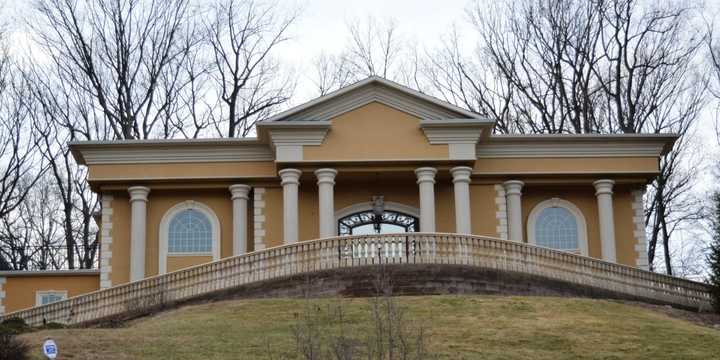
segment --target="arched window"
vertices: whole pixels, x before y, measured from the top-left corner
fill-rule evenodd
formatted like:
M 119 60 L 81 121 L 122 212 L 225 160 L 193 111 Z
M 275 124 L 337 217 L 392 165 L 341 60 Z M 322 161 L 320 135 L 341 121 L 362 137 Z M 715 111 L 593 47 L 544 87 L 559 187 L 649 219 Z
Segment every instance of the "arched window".
M 376 220 L 373 211 L 369 210 L 351 214 L 339 219 L 338 222 L 338 235 L 357 235 L 379 233 L 392 233 L 417 232 L 419 223 L 417 217 L 395 211 L 385 210 L 382 214 L 381 218 Z
M 193 201 L 185 201 L 175 205 L 166 212 L 160 223 L 159 260 L 159 273 L 164 274 L 167 270 L 167 257 L 172 256 L 212 256 L 213 260 L 220 260 L 220 248 L 219 243 L 221 236 L 219 219 L 210 207 L 199 202 Z
M 212 227 L 209 219 L 205 214 L 195 209 L 189 208 L 176 213 L 170 222 L 168 232 L 168 253 L 211 253 L 213 240 Z
M 379 197 L 382 216 L 376 219 L 375 213 L 379 210 L 375 208 L 380 204 L 372 202 L 368 202 L 360 203 L 347 207 L 336 212 L 337 227 L 338 235 L 357 235 L 379 233 L 391 233 L 414 232 L 419 231 L 419 209 L 406 205 L 393 202 L 386 202 Z
M 587 255 L 587 249 L 586 226 L 584 218 L 581 211 L 573 204 L 564 200 L 554 198 L 540 203 L 531 211 L 528 222 L 528 237 L 529 243 L 544 247 Z

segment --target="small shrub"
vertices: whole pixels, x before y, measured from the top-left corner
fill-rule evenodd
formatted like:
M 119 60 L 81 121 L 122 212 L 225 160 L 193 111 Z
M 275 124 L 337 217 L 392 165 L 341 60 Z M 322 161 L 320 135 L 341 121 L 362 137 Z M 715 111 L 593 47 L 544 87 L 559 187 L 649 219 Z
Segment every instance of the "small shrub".
M 55 322 L 49 322 L 39 327 L 38 329 L 47 330 L 59 329 L 63 329 L 67 327 L 63 324 Z
M 25 332 L 30 328 L 27 324 L 23 319 L 19 318 L 9 318 L 0 323 L 0 334 L 19 334 Z
M 0 360 L 22 360 L 29 359 L 29 354 L 30 348 L 28 344 L 24 341 L 18 338 L 13 334 L 0 334 Z

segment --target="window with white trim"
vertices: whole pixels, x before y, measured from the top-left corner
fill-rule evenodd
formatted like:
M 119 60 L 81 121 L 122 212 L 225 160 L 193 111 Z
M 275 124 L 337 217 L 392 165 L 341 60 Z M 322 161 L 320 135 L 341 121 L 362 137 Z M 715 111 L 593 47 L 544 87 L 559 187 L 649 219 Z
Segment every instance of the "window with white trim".
M 544 247 L 575 253 L 588 256 L 587 231 L 585 219 L 581 210 L 571 202 L 557 198 L 552 198 L 541 202 L 535 206 L 529 214 L 527 231 L 529 243 Z
M 67 291 L 38 291 L 36 294 L 36 306 L 45 305 L 57 302 L 63 300 L 67 298 Z
M 535 228 L 535 237 L 537 245 L 560 250 L 575 251 L 578 249 L 578 228 L 575 216 L 566 209 L 562 207 L 549 207 L 542 210 L 537 218 Z
M 171 220 L 168 227 L 168 252 L 176 254 L 181 253 L 211 253 L 213 242 L 213 228 L 210 219 L 202 212 L 192 208 L 179 211 Z

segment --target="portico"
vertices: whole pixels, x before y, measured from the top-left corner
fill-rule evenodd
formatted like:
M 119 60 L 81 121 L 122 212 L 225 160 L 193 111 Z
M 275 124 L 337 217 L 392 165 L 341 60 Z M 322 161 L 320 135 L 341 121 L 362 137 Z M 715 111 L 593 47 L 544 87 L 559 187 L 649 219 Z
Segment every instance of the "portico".
M 368 248 L 366 239 L 381 240 L 395 260 L 415 264 L 413 258 L 429 263 L 447 263 L 450 252 L 459 263 L 471 258 L 497 265 L 500 257 L 524 263 L 532 256 L 533 272 L 553 274 L 558 266 L 582 265 L 605 270 L 606 265 L 624 273 L 628 269 L 611 263 L 647 269 L 648 263 L 643 211 L 644 188 L 659 172 L 658 159 L 670 149 L 677 137 L 673 134 L 629 135 L 508 135 L 493 133 L 494 121 L 381 78 L 372 77 L 258 122 L 254 138 L 96 141 L 70 143 L 70 148 L 78 164 L 87 167 L 88 183 L 101 200 L 99 272 L 94 279 L 102 289 L 185 269 L 211 271 L 226 258 L 238 279 L 249 273 L 284 276 L 290 264 L 363 263 L 380 252 Z M 14 295 L 29 299 L 55 299 L 78 293 L 62 278 L 53 278 L 53 287 L 29 287 L 26 295 L 9 294 L 9 298 L 1 298 L 7 285 L 0 280 L 0 310 L 17 310 Z M 206 284 L 225 284 L 228 274 L 222 273 Z M 433 243 L 419 250 L 413 245 L 427 238 Z M 371 233 L 419 233 L 423 234 L 375 236 Z M 397 252 L 397 243 L 403 243 L 404 251 Z
M 675 140 L 674 135 L 493 135 L 494 122 L 475 114 L 379 78 L 372 78 L 259 122 L 256 138 L 73 143 L 71 147 L 79 163 L 88 166 L 90 185 L 103 197 L 102 286 L 106 287 L 226 257 L 279 246 L 342 235 L 388 232 L 452 233 L 487 236 L 575 253 L 632 266 L 646 267 L 644 230 L 637 214 L 642 208 L 642 189 L 658 171 L 657 160 Z

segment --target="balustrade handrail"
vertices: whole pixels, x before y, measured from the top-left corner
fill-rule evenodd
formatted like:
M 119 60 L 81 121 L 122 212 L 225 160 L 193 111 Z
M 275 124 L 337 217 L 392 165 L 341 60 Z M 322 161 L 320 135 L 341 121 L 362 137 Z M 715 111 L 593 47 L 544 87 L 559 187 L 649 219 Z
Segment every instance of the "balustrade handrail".
M 0 320 L 13 317 L 23 318 L 29 325 L 39 325 L 45 322 L 58 322 L 70 324 L 84 323 L 119 315 L 146 307 L 181 301 L 223 290 L 261 281 L 322 270 L 371 265 L 381 262 L 391 264 L 447 264 L 472 266 L 525 273 L 596 288 L 641 299 L 699 309 L 709 308 L 710 298 L 708 284 L 656 273 L 632 267 L 547 248 L 489 237 L 448 233 L 402 233 L 396 234 L 339 236 L 274 247 L 195 266 L 84 294 L 54 303 L 17 311 L 0 316 Z

